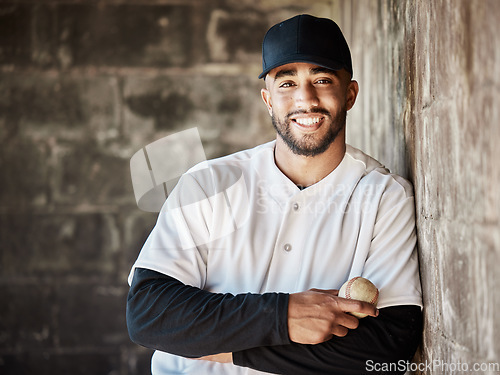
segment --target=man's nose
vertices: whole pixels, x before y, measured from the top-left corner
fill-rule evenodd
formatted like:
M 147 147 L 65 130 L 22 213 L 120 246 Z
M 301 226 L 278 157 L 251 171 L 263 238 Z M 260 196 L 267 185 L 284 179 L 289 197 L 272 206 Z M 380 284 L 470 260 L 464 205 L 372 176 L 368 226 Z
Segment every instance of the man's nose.
M 315 87 L 311 84 L 304 84 L 300 86 L 296 91 L 296 95 L 295 99 L 297 107 L 301 109 L 308 109 L 319 105 L 319 99 Z

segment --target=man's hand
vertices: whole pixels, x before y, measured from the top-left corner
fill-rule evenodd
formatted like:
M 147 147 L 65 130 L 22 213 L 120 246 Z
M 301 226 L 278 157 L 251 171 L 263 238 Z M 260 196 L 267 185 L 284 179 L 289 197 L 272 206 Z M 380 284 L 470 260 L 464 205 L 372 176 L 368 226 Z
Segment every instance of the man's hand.
M 302 344 L 317 344 L 329 340 L 333 335 L 342 337 L 346 335 L 349 329 L 356 329 L 359 323 L 358 319 L 347 313 L 352 312 L 358 312 L 367 314 L 374 317 L 378 316 L 378 311 L 375 306 L 369 303 L 360 301 L 345 299 L 338 296 L 338 290 L 326 290 L 312 289 L 304 292 L 290 294 L 289 298 L 288 313 L 288 325 L 289 337 L 291 341 Z
M 214 362 L 225 363 L 232 363 L 232 353 L 219 353 L 219 354 L 204 356 L 205 357 L 195 358 L 198 360 L 205 360 Z

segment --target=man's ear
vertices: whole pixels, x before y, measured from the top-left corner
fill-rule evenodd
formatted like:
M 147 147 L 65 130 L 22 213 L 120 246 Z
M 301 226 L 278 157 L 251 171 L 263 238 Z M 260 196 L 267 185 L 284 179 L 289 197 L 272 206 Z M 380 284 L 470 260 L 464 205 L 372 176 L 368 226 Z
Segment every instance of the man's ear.
M 357 97 L 359 90 L 359 86 L 357 81 L 353 80 L 351 80 L 348 85 L 347 89 L 346 102 L 346 110 L 350 110 L 353 107 Z
M 265 103 L 269 113 L 272 117 L 272 102 L 271 95 L 268 89 L 262 89 L 261 92 L 261 96 L 264 103 Z

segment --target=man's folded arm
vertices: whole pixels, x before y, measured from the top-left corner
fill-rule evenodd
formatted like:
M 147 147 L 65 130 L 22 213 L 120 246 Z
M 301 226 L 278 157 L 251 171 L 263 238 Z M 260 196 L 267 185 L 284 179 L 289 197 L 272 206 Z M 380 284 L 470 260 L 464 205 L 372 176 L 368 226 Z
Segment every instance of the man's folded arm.
M 233 363 L 240 366 L 249 367 L 261 371 L 279 374 L 305 374 L 309 375 L 320 374 L 352 375 L 369 374 L 404 374 L 406 370 L 406 363 L 411 360 L 420 342 L 422 327 L 422 315 L 420 306 L 406 305 L 379 309 L 379 317 L 367 317 L 361 320 L 358 328 L 350 331 L 345 337 L 334 337 L 328 341 L 315 345 L 305 345 L 293 343 L 281 346 L 265 347 L 259 347 L 233 353 Z
M 347 374 L 378 373 L 374 371 L 368 372 L 370 364 L 387 363 L 409 360 L 413 355 L 420 340 L 422 320 L 420 306 L 397 306 L 380 309 L 378 318 L 368 317 L 360 320 L 359 328 L 350 331 L 346 337 L 334 337 L 328 341 L 315 345 L 292 344 L 288 337 L 287 319 L 288 295 L 283 293 L 247 294 L 236 295 L 212 293 L 188 286 L 169 276 L 154 271 L 138 268 L 135 272 L 127 302 L 127 323 L 132 340 L 140 345 L 186 357 L 196 357 L 225 352 L 233 352 L 233 360 L 236 365 L 253 368 L 265 372 L 288 374 Z M 395 371 L 391 373 L 404 373 L 404 371 Z
M 212 293 L 185 284 L 167 275 L 147 269 L 136 268 L 127 301 L 127 324 L 130 337 L 136 343 L 154 349 L 186 357 L 194 358 L 212 354 L 242 350 L 254 347 L 280 345 L 289 343 L 286 321 L 288 302 L 288 294 L 281 293 L 247 294 Z M 247 332 L 250 326 L 253 332 Z

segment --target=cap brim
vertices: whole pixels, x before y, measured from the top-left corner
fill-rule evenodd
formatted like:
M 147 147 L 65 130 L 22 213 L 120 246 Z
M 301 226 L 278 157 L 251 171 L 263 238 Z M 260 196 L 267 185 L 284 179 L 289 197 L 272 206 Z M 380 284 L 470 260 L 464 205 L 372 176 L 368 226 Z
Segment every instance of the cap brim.
M 291 63 L 296 63 L 300 62 L 314 64 L 318 66 L 333 70 L 340 70 L 346 67 L 341 62 L 330 60 L 322 57 L 310 55 L 294 55 L 282 59 L 280 62 L 268 67 L 259 75 L 259 79 L 263 78 L 272 70 L 280 66 L 285 65 Z

